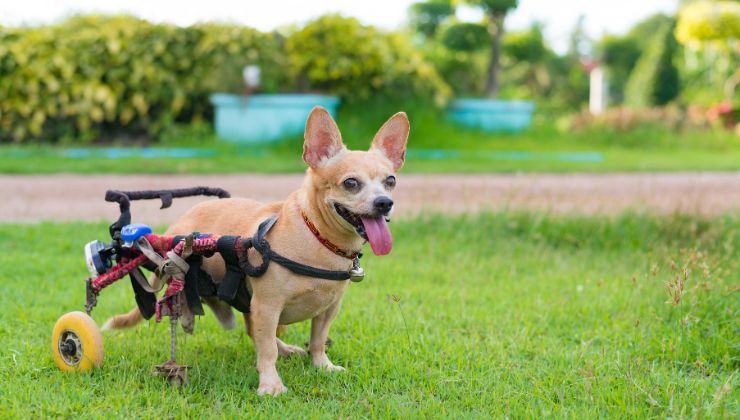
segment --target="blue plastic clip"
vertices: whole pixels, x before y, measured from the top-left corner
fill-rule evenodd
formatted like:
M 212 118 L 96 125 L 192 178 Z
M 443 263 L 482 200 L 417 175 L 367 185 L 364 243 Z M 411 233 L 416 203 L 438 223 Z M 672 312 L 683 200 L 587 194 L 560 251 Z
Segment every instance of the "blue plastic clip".
M 140 223 L 131 224 L 124 226 L 121 230 L 121 238 L 127 246 L 131 245 L 139 238 L 144 235 L 152 233 L 152 228 L 147 225 Z

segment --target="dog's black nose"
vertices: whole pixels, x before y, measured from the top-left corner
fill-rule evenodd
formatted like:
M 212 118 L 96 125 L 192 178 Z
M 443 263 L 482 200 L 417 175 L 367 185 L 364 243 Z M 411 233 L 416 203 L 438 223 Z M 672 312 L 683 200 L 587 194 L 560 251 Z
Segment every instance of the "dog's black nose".
M 382 214 L 387 214 L 391 209 L 393 205 L 393 201 L 388 197 L 383 196 L 375 199 L 373 204 L 376 211 Z

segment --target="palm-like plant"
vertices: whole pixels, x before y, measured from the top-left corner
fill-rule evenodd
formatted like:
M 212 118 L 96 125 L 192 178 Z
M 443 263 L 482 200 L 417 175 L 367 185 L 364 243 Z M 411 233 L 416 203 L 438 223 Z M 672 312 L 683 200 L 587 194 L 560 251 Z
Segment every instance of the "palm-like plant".
M 487 96 L 493 98 L 497 97 L 499 92 L 499 78 L 501 54 L 501 47 L 504 30 L 504 22 L 507 14 L 518 6 L 518 0 L 463 0 L 463 2 L 480 9 L 484 14 L 484 20 L 479 23 L 464 23 L 456 22 L 446 27 L 441 35 L 441 41 L 448 48 L 454 51 L 471 51 L 480 50 L 489 44 L 490 53 L 485 90 Z M 430 38 L 436 36 L 444 22 L 453 18 L 458 1 L 450 0 L 429 0 L 411 5 L 411 20 L 417 31 Z

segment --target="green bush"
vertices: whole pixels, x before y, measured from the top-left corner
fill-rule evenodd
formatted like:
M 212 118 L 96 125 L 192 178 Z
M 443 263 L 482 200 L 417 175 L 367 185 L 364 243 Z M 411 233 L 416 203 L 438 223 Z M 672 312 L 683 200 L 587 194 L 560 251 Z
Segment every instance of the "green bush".
M 198 122 L 207 119 L 212 111 L 208 98 L 214 91 L 239 92 L 243 90 L 242 70 L 245 65 L 256 64 L 262 68 L 261 88 L 266 91 L 315 90 L 338 94 L 348 99 L 382 96 L 427 98 L 441 103 L 449 94 L 449 89 L 432 66 L 412 46 L 404 34 L 384 33 L 349 18 L 333 15 L 321 17 L 284 38 L 242 26 L 210 23 L 184 27 L 152 23 L 129 16 L 88 16 L 76 16 L 59 24 L 32 28 L 0 28 L 0 141 L 90 141 L 100 138 L 154 138 L 176 122 Z
M 426 58 L 431 62 L 442 77 L 449 85 L 454 93 L 459 96 L 475 96 L 480 94 L 484 90 L 486 79 L 486 72 L 488 61 L 487 51 L 466 52 L 456 51 L 451 51 L 439 43 L 429 43 L 424 46 Z
M 641 107 L 666 104 L 678 96 L 680 88 L 678 70 L 674 63 L 674 56 L 678 45 L 673 35 L 673 22 L 662 25 L 644 51 L 634 67 L 627 82 L 625 93 L 625 99 L 627 104 L 632 106 Z
M 738 74 L 738 64 L 740 60 L 740 1 L 694 1 L 683 2 L 678 14 L 675 36 L 684 49 L 685 58 L 682 64 L 682 77 L 685 82 L 681 98 L 687 102 L 713 105 L 726 101 L 738 103 L 740 82 Z
M 409 9 L 409 15 L 411 26 L 420 33 L 429 38 L 433 38 L 436 34 L 439 26 L 449 17 L 454 15 L 455 9 L 451 0 L 429 0 L 412 4 Z
M 279 50 L 274 39 L 249 28 L 229 25 L 201 25 L 183 28 L 172 25 L 156 24 L 128 16 L 77 16 L 56 25 L 34 28 L 0 29 L 0 140 L 25 141 L 35 139 L 57 140 L 61 139 L 92 140 L 109 131 L 130 136 L 155 135 L 178 119 L 199 120 L 209 109 L 207 96 L 214 90 L 238 90 L 242 84 L 240 73 L 243 65 L 257 63 L 269 68 L 277 59 L 274 52 Z
M 639 42 L 635 37 L 628 34 L 623 36 L 605 35 L 599 42 L 597 47 L 608 72 L 610 97 L 611 101 L 619 104 L 623 102 L 624 98 L 624 89 L 630 74 L 637 62 L 641 54 Z
M 310 22 L 302 28 L 291 33 L 285 38 L 285 47 L 291 75 L 300 90 L 318 90 L 337 94 L 349 100 L 364 99 L 377 95 L 393 97 L 407 97 L 412 96 L 443 101 L 449 94 L 449 88 L 439 76 L 433 66 L 426 62 L 421 54 L 412 47 L 406 37 L 400 34 L 384 33 L 372 27 L 363 25 L 357 19 L 344 17 L 340 15 L 325 15 Z
M 536 25 L 525 31 L 511 32 L 506 34 L 503 40 L 503 51 L 506 56 L 516 62 L 536 63 L 544 60 L 551 53 L 545 43 L 542 29 Z
M 486 26 L 482 24 L 466 22 L 452 24 L 441 33 L 441 40 L 444 46 L 453 51 L 471 52 L 479 50 L 489 46 L 491 42 L 490 35 Z

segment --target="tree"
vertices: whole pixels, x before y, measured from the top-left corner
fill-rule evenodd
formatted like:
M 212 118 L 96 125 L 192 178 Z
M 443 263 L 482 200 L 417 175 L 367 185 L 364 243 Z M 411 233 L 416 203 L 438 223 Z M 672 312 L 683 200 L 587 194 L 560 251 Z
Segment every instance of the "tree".
M 592 41 L 585 31 L 585 15 L 580 15 L 571 30 L 568 37 L 568 49 L 566 54 L 551 60 L 550 67 L 557 93 L 553 95 L 554 102 L 561 106 L 578 107 L 589 99 L 589 77 L 583 66 L 583 61 L 591 56 Z
M 499 90 L 499 77 L 505 16 L 512 10 L 518 6 L 518 0 L 463 0 L 467 3 L 480 9 L 484 14 L 484 20 L 480 23 L 461 23 L 457 22 L 447 26 L 442 34 L 442 42 L 449 50 L 468 52 L 481 49 L 489 45 L 490 54 L 487 70 L 485 90 L 486 95 L 490 97 L 497 97 Z M 412 23 L 419 32 L 430 38 L 437 34 L 445 21 L 451 19 L 454 14 L 454 8 L 449 1 L 439 0 L 428 0 L 411 6 Z
M 509 11 L 512 10 L 518 6 L 518 0 L 478 0 L 478 3 L 487 15 L 488 19 L 488 29 L 491 36 L 491 56 L 488 68 L 488 75 L 486 85 L 486 94 L 490 97 L 495 97 L 498 95 L 499 87 L 498 75 L 500 71 L 501 43 L 503 38 L 504 28 L 504 20 Z
M 629 105 L 637 106 L 664 105 L 677 97 L 680 90 L 680 84 L 678 70 L 674 63 L 674 57 L 677 46 L 673 33 L 674 24 L 664 24 L 656 32 L 632 71 L 626 87 L 626 101 Z
M 394 97 L 412 96 L 433 99 L 439 103 L 449 95 L 449 88 L 440 77 L 436 71 L 404 37 L 393 33 L 384 33 L 373 27 L 364 25 L 356 19 L 334 14 L 319 17 L 307 23 L 303 27 L 288 34 L 284 41 L 284 46 L 289 74 L 297 83 L 297 89 L 305 91 L 318 90 L 340 95 L 347 99 L 360 99 L 379 96 Z
M 616 103 L 622 103 L 625 99 L 625 91 L 627 83 L 638 61 L 643 54 L 654 42 L 655 35 L 663 30 L 667 26 L 672 26 L 675 22 L 670 16 L 659 13 L 650 16 L 637 23 L 624 35 L 605 35 L 596 45 L 596 53 L 608 72 L 610 95 L 612 100 Z
M 550 65 L 556 55 L 549 49 L 545 43 L 542 30 L 542 24 L 534 23 L 529 29 L 522 31 L 508 32 L 503 40 L 502 49 L 504 58 L 503 66 L 506 70 L 501 74 L 508 84 L 512 84 L 529 89 L 531 96 L 546 96 L 551 92 L 554 69 Z
M 642 52 L 638 42 L 630 35 L 621 36 L 611 35 L 605 35 L 599 42 L 597 46 L 598 53 L 602 62 L 607 70 L 609 78 L 609 86 L 611 99 L 616 103 L 621 103 L 624 99 L 624 89 L 627 81 Z
M 689 3 L 680 12 L 676 32 L 677 39 L 683 44 L 711 42 L 724 43 L 732 39 L 736 40 L 740 38 L 740 4 L 732 1 L 698 1 Z
M 432 37 L 436 34 L 441 23 L 454 14 L 455 10 L 450 0 L 429 0 L 429 1 L 413 4 L 410 8 L 410 18 L 412 26 L 420 33 L 424 35 L 428 38 Z
M 629 31 L 627 35 L 638 41 L 641 50 L 645 50 L 647 46 L 651 41 L 657 32 L 667 25 L 675 25 L 675 19 L 667 14 L 661 13 L 657 13 L 652 15 L 651 15 L 635 24 Z
M 590 40 L 586 32 L 585 25 L 585 15 L 581 14 L 578 18 L 574 27 L 569 35 L 568 50 L 567 55 L 578 60 L 579 60 L 583 57 L 589 55 L 590 45 Z
M 719 99 L 718 94 L 723 95 L 724 99 L 731 100 L 735 98 L 737 88 L 740 84 L 740 35 L 740 3 L 728 1 L 695 1 L 686 3 L 679 13 L 675 33 L 677 40 L 686 47 L 686 67 L 690 74 L 689 79 L 695 82 L 691 88 L 697 92 L 697 96 L 704 96 L 709 102 Z

